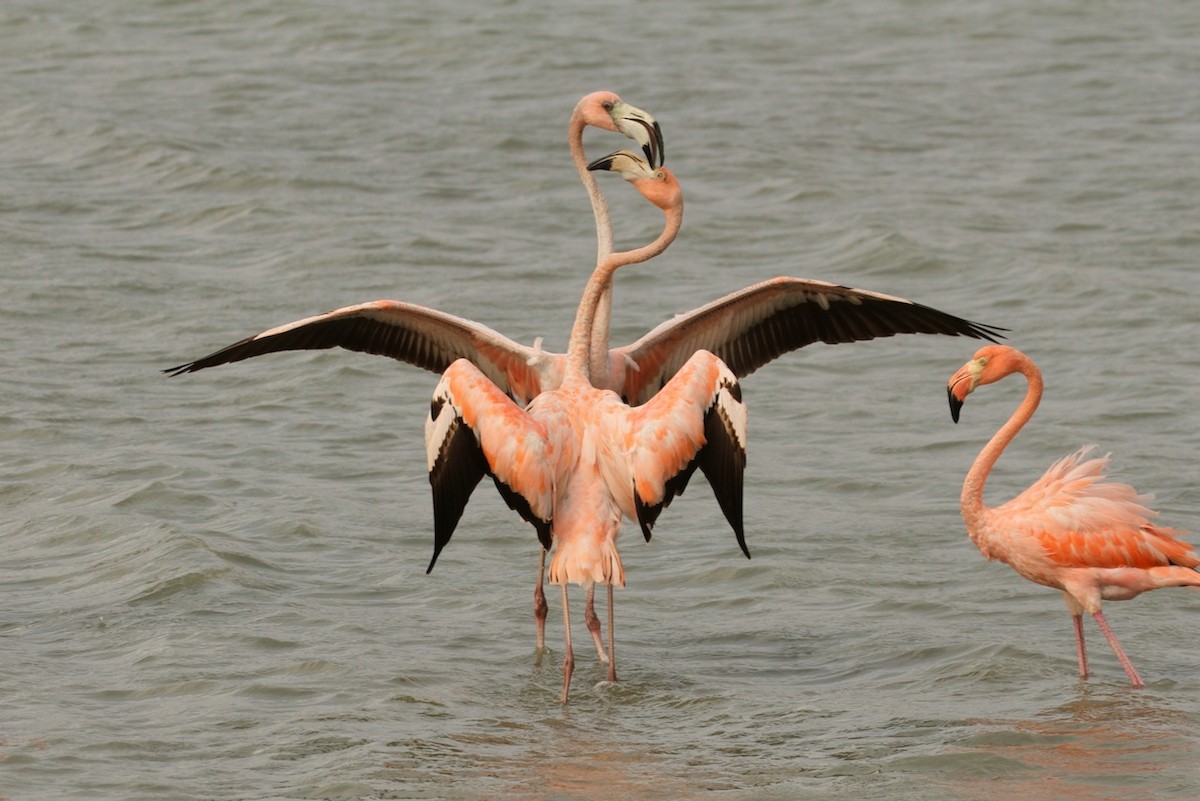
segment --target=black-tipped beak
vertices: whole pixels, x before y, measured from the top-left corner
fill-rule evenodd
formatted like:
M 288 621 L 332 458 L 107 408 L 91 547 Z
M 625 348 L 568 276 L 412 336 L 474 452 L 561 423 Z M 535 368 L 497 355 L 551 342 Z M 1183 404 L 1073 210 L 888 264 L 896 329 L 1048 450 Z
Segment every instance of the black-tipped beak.
M 605 170 L 612 170 L 615 157 L 619 154 L 612 153 L 594 160 L 587 165 L 588 171 Z
M 656 169 L 662 166 L 665 161 L 665 150 L 661 127 L 657 121 L 644 119 L 637 116 L 626 116 L 623 120 L 642 126 L 646 131 L 649 140 L 642 145 L 642 149 L 651 168 Z
M 959 421 L 960 411 L 963 405 L 963 401 L 958 398 L 954 393 L 952 387 L 947 387 L 948 399 L 953 422 L 957 424 Z
M 657 146 L 657 153 L 651 152 L 654 149 L 647 146 L 643 148 L 646 153 L 649 162 L 652 167 L 656 169 L 665 163 L 665 146 L 659 122 L 653 122 L 652 141 Z

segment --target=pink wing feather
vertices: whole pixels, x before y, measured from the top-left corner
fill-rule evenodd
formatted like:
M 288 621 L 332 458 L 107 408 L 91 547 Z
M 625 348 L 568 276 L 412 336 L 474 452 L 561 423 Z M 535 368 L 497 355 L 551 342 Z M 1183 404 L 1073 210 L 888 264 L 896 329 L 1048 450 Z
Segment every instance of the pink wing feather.
M 695 353 L 661 391 L 644 405 L 630 410 L 626 418 L 625 441 L 628 449 L 637 517 L 647 540 L 660 511 L 682 492 L 696 466 L 704 472 L 743 552 L 749 557 L 744 537 L 742 497 L 742 482 L 746 459 L 747 415 L 736 376 L 722 361 L 710 352 L 701 350 Z
M 1094 446 L 1088 446 L 1057 461 L 1032 485 L 1011 501 L 993 510 L 995 515 L 1003 515 L 1012 531 L 1025 531 L 1040 541 L 1049 559 L 1061 567 L 1082 566 L 1098 568 L 1151 567 L 1173 565 L 1196 567 L 1200 561 L 1192 545 L 1178 538 L 1183 532 L 1153 524 L 1150 520 L 1158 514 L 1145 505 L 1153 496 L 1140 494 L 1130 485 L 1104 480 L 1110 456 L 1084 459 Z
M 561 439 L 549 436 L 545 425 L 523 410 L 470 361 L 461 358 L 450 365 L 435 390 L 426 427 L 427 462 L 434 499 L 435 549 L 429 570 L 452 535 L 472 491 L 484 475 L 491 475 L 506 502 L 537 529 L 540 541 L 547 549 L 551 546 L 550 523 L 553 517 L 556 476 L 552 469 L 561 462 L 554 456 Z

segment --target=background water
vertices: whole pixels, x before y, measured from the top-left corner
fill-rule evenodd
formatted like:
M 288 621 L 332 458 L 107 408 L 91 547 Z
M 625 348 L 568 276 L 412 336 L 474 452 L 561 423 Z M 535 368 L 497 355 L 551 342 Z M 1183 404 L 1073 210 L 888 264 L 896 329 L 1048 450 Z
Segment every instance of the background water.
M 1200 20 L 1193 3 L 1020 2 L 596 2 L 575 10 L 547 3 L 12 1 L 0 8 L 0 505 L 0 796 L 12 799 L 592 798 L 661 799 L 1194 798 L 1200 778 L 1199 595 L 1176 589 L 1109 606 L 1109 617 L 1149 685 L 1135 693 L 1090 621 L 1094 677 L 1077 681 L 1069 620 L 1059 596 L 983 559 L 966 537 L 957 506 L 960 481 L 978 449 L 1022 396 L 1017 378 L 978 394 L 952 426 L 943 385 L 977 343 L 931 336 L 802 350 L 745 380 L 752 425 L 745 514 L 753 561 L 742 559 L 703 481 L 664 514 L 652 546 L 628 529 L 622 541 L 630 585 L 617 599 L 620 683 L 609 687 L 577 627 L 578 665 L 570 707 L 561 708 L 559 596 L 551 591 L 550 654 L 536 658 L 529 604 L 537 550 L 532 532 L 483 484 L 435 572 L 424 575 L 433 539 L 421 430 L 435 376 L 375 357 L 339 352 L 278 355 L 173 380 L 157 372 L 267 327 L 349 303 L 388 297 L 428 304 L 561 349 L 595 248 L 591 217 L 566 153 L 565 123 L 578 96 L 605 87 L 657 115 L 689 200 L 684 232 L 666 255 L 617 279 L 615 340 L 627 342 L 671 314 L 775 274 L 816 277 L 897 294 L 1011 330 L 1047 373 L 1047 400 L 989 484 L 989 503 L 1009 498 L 1058 457 L 1089 441 L 1115 453 L 1113 475 L 1151 492 L 1168 525 L 1198 527 L 1200 247 Z M 605 178 L 621 246 L 652 237 L 659 217 L 619 181 Z M 590 155 L 626 146 L 623 138 L 591 131 Z

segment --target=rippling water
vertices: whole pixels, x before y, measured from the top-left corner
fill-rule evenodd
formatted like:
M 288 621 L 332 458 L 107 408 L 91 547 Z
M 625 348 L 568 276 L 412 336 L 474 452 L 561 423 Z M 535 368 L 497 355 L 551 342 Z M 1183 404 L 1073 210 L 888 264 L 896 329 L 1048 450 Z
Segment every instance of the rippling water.
M 594 3 L 579 11 L 549 4 L 95 2 L 78 4 L 13 1 L 0 8 L 0 315 L 3 565 L 0 569 L 0 796 L 13 799 L 622 798 L 633 799 L 1194 798 L 1200 773 L 1197 594 L 1168 590 L 1109 607 L 1109 617 L 1149 685 L 1135 693 L 1092 626 L 1093 678 L 1077 682 L 1069 621 L 1058 595 L 984 560 L 966 537 L 956 506 L 960 481 L 979 447 L 1021 397 L 1017 379 L 979 395 L 952 426 L 942 387 L 976 343 L 931 336 L 800 350 L 745 380 L 752 427 L 745 516 L 753 561 L 744 560 L 703 483 L 667 510 L 649 547 L 628 529 L 622 541 L 630 582 L 617 601 L 620 683 L 610 687 L 582 642 L 570 707 L 557 704 L 562 644 L 557 590 L 551 592 L 550 653 L 535 655 L 530 604 L 537 549 L 531 530 L 483 485 L 434 573 L 424 574 L 433 539 L 421 428 L 435 376 L 347 352 L 278 355 L 170 381 L 157 371 L 264 328 L 348 303 L 390 297 L 428 304 L 561 350 L 594 249 L 591 219 L 565 150 L 565 122 L 578 96 L 605 87 L 658 115 L 689 202 L 684 233 L 666 255 L 617 279 L 615 338 L 626 342 L 671 314 L 775 274 L 817 277 L 900 295 L 1010 329 L 1047 373 L 1047 400 L 988 485 L 992 504 L 1011 496 L 1056 458 L 1089 441 L 1114 452 L 1114 475 L 1152 492 L 1169 526 L 1198 528 L 1199 275 L 1200 20 L 1191 3 L 984 2 Z M 658 221 L 620 181 L 606 180 L 621 246 L 646 241 Z M 589 153 L 624 147 L 625 140 L 590 132 Z

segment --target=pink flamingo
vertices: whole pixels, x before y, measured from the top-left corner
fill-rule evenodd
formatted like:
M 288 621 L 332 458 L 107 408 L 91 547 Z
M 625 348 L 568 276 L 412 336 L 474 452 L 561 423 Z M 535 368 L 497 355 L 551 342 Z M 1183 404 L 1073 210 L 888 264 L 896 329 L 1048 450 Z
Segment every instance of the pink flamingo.
M 562 585 L 565 648 L 562 702 L 566 703 L 574 665 L 567 588 L 571 582 L 592 589 L 598 582 L 608 589 L 608 681 L 616 681 L 612 589 L 626 582 L 616 543 L 623 516 L 638 520 L 647 536 L 662 509 L 683 489 L 697 465 L 705 473 L 744 551 L 742 504 L 746 414 L 736 377 L 712 353 L 697 350 L 660 392 L 642 407 L 628 407 L 613 391 L 593 387 L 588 371 L 595 314 L 617 268 L 648 260 L 669 246 L 682 222 L 683 197 L 675 177 L 663 167 L 653 171 L 633 153 L 621 152 L 602 160 L 604 168 L 618 170 L 665 214 L 664 231 L 649 246 L 610 255 L 593 273 L 584 291 L 570 336 L 562 385 L 537 396 L 523 410 L 468 359 L 451 363 L 435 391 L 425 431 L 435 511 L 435 548 L 432 564 L 449 539 L 474 488 L 485 475 L 491 475 L 505 500 L 537 528 L 545 548 L 555 547 L 549 570 L 550 582 Z
M 468 358 L 524 405 L 545 388 L 560 385 L 565 356 L 543 352 L 538 341 L 530 349 L 478 323 L 422 306 L 397 301 L 383 300 L 346 307 L 267 330 L 194 362 L 171 368 L 165 372 L 176 375 L 271 352 L 300 349 L 322 349 L 339 346 L 352 350 L 385 355 L 440 373 L 456 358 Z M 568 125 L 568 148 L 592 207 L 597 231 L 597 266 L 611 253 L 613 236 L 607 203 L 587 163 L 583 145 L 583 130 L 589 126 L 622 133 L 640 144 L 651 166 L 661 166 L 665 153 L 660 126 L 650 114 L 622 101 L 614 92 L 600 91 L 586 95 L 576 105 Z M 603 385 L 609 373 L 607 346 L 611 314 L 611 286 L 601 296 L 592 339 L 598 344 L 592 356 L 591 372 Z M 546 553 L 541 551 L 534 600 L 537 649 L 544 649 L 544 629 L 548 609 L 542 583 Z M 601 660 L 606 661 L 593 599 L 589 593 L 585 617 Z
M 1153 589 L 1177 586 L 1200 586 L 1200 558 L 1192 545 L 1176 537 L 1184 532 L 1155 525 L 1148 519 L 1156 514 L 1144 505 L 1152 496 L 1140 495 L 1129 485 L 1103 481 L 1109 457 L 1083 460 L 1091 445 L 1054 463 L 1038 481 L 1009 502 L 994 508 L 985 507 L 982 496 L 985 481 L 1001 453 L 1034 414 L 1043 392 L 1042 374 L 1030 358 L 1012 347 L 995 345 L 982 348 L 949 380 L 948 393 L 953 420 L 957 422 L 964 399 L 978 387 L 1020 372 L 1029 384 L 1024 401 L 981 451 L 964 480 L 961 498 L 962 512 L 970 536 L 986 558 L 1003 560 L 1028 580 L 1061 590 L 1073 620 L 1081 679 L 1088 676 L 1082 620 L 1084 610 L 1093 616 L 1135 688 L 1145 686 L 1101 612 L 1101 600 L 1126 600 Z

